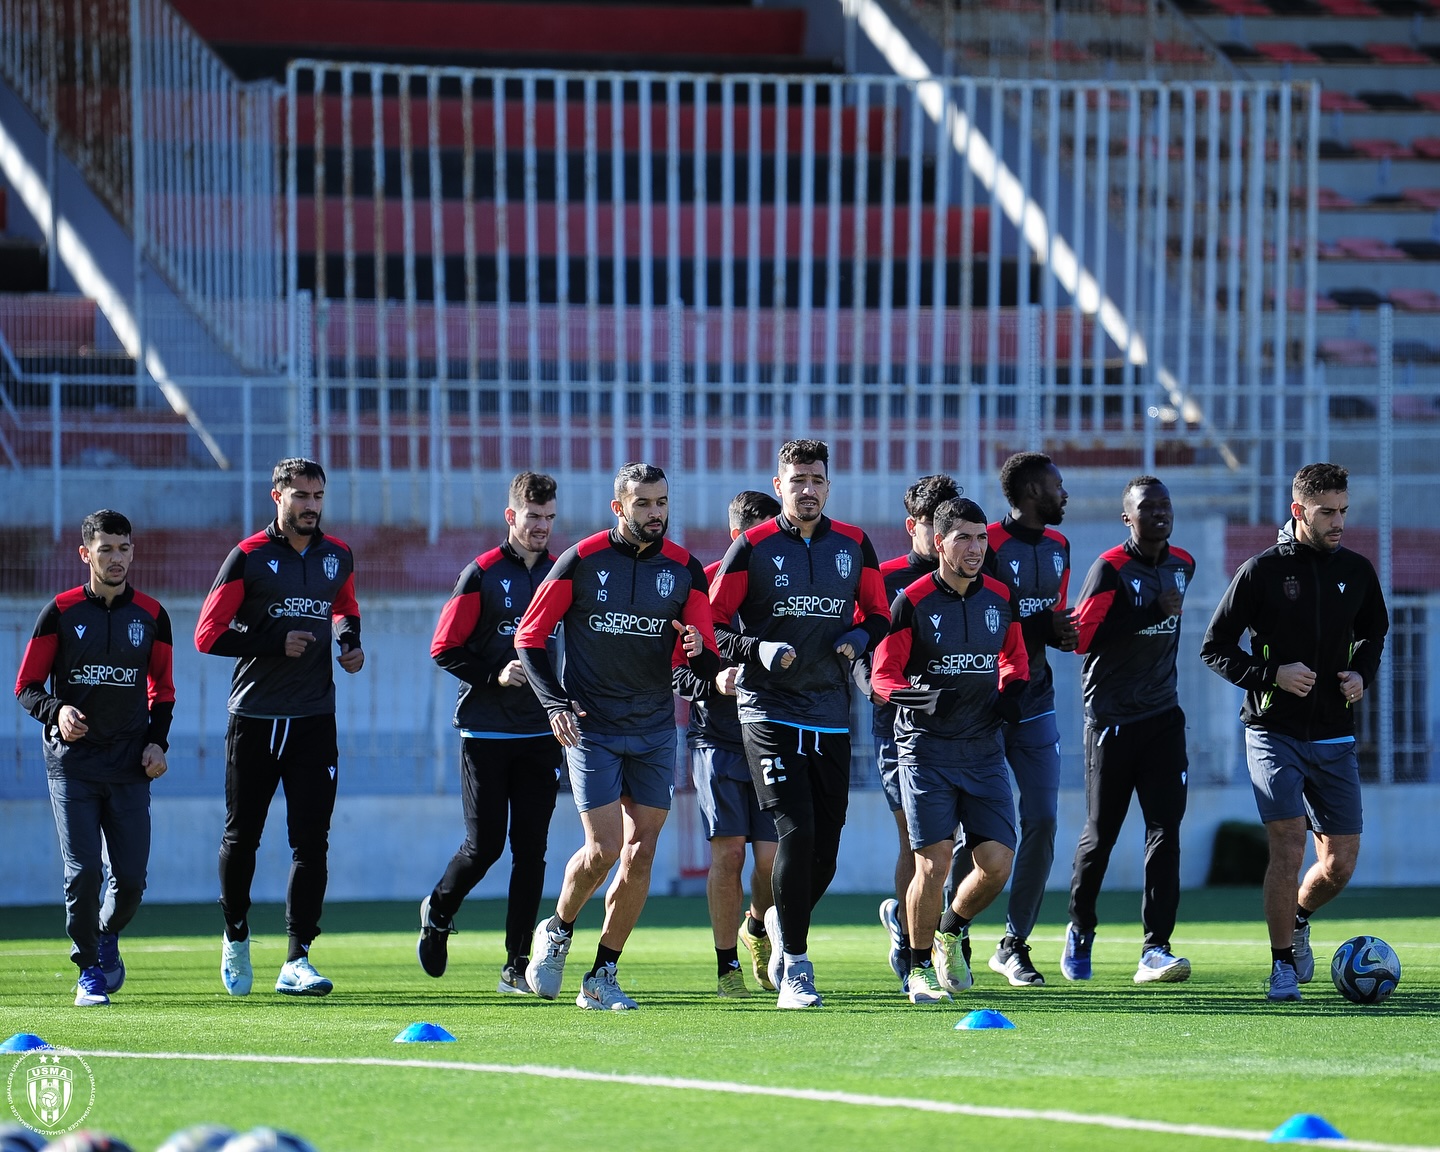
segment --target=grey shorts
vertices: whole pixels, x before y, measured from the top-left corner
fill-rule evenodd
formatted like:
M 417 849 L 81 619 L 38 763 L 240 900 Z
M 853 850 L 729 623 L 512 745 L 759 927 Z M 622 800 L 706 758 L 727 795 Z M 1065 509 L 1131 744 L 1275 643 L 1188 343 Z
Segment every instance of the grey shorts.
M 773 815 L 760 809 L 745 753 L 711 746 L 690 748 L 691 775 L 696 790 L 705 838 L 709 840 L 719 837 L 742 837 L 749 841 L 776 842 L 777 836 Z
M 565 749 L 569 778 L 577 809 L 583 812 L 606 806 L 628 795 L 638 804 L 669 811 L 674 785 L 676 728 L 668 725 L 662 729 L 623 735 L 582 731 L 579 746 Z
M 1247 763 L 1259 814 L 1264 823 L 1305 816 L 1313 831 L 1327 835 L 1359 835 L 1362 830 L 1362 806 L 1358 764 L 1355 742 L 1331 743 L 1306 742 L 1247 725 L 1245 735 Z
M 903 809 L 903 799 L 899 776 L 899 764 L 897 747 L 893 738 L 876 735 L 873 737 L 878 770 L 883 790 L 892 813 Z
M 1003 754 L 994 741 L 969 741 L 949 749 L 947 741 L 930 739 L 908 742 L 900 748 L 899 773 L 912 848 L 917 850 L 956 837 L 958 824 L 968 845 L 991 839 L 1012 850 L 1017 846 L 1013 794 Z

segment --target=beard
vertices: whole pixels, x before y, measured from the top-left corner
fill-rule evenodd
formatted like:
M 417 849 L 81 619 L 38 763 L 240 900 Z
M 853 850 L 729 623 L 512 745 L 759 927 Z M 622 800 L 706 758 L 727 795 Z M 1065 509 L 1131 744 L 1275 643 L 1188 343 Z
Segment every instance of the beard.
M 1064 504 L 1057 499 L 1038 504 L 1037 509 L 1043 522 L 1047 525 L 1058 525 L 1063 521 L 1065 510 Z
M 661 521 L 658 528 L 648 527 L 646 523 L 626 516 L 625 523 L 634 538 L 646 544 L 652 544 L 662 539 L 665 535 L 668 528 L 668 520 Z
M 302 523 L 298 514 L 293 511 L 289 511 L 282 516 L 282 527 L 288 532 L 304 536 L 312 536 L 319 533 L 321 517 L 317 512 L 313 524 Z

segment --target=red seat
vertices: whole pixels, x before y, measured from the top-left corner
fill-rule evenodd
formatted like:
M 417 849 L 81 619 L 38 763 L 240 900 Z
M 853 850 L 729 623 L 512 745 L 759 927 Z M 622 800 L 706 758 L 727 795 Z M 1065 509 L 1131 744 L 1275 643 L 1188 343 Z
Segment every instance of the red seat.
M 1419 104 L 1428 109 L 1436 111 L 1440 111 L 1440 92 L 1430 91 L 1425 92 L 1415 92 L 1411 94 L 1412 98 Z
M 1389 43 L 1367 43 L 1364 48 L 1381 63 L 1406 66 L 1415 65 L 1427 66 L 1434 63 L 1429 56 L 1408 45 Z
M 1321 94 L 1320 107 L 1323 112 L 1346 112 L 1351 111 L 1366 112 L 1370 110 L 1369 105 L 1346 93 L 1328 90 L 1324 90 Z
M 1385 241 L 1370 237 L 1355 237 L 1336 240 L 1336 246 L 1346 258 L 1370 261 L 1403 261 L 1410 258 L 1404 251 Z
M 1424 137 L 1413 140 L 1411 146 L 1415 155 L 1430 159 L 1440 159 L 1440 137 Z
M 1383 139 L 1352 139 L 1349 146 L 1362 156 L 1377 159 L 1403 159 L 1412 158 L 1415 154 L 1410 147 L 1393 140 Z
M 1390 298 L 1395 307 L 1408 312 L 1425 313 L 1440 313 L 1440 293 L 1427 289 L 1412 289 L 1397 288 L 1390 291 Z
M 1254 49 L 1269 60 L 1278 63 L 1294 63 L 1317 64 L 1322 62 L 1320 57 L 1303 46 L 1287 42 L 1267 42 L 1253 44 Z

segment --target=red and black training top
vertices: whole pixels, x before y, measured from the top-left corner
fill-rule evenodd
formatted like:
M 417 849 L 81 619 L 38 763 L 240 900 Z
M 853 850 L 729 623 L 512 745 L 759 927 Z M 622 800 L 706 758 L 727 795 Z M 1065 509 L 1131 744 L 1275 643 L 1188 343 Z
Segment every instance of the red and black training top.
M 1030 529 L 1009 515 L 987 526 L 988 546 L 983 569 L 1010 587 L 1015 595 L 1029 659 L 1029 684 L 1021 702 L 1021 718 L 1028 720 L 1054 712 L 1055 706 L 1053 675 L 1047 659 L 1047 646 L 1059 646 L 1054 613 L 1066 609 L 1070 567 L 1070 548 L 1068 540 L 1054 528 Z
M 937 570 L 939 564 L 938 557 L 933 558 L 922 556 L 912 550 L 906 554 L 881 562 L 880 569 L 885 588 L 886 603 L 893 609 L 895 598 L 919 578 Z M 872 735 L 886 739 L 892 739 L 897 707 L 875 696 L 873 700 Z M 873 652 L 870 657 L 872 685 L 874 656 Z
M 531 685 L 549 715 L 575 707 L 586 713 L 581 728 L 615 735 L 643 732 L 674 725 L 672 670 L 687 660 L 675 622 L 697 626 L 705 640 L 701 654 L 687 662 L 699 678 L 713 678 L 720 668 L 711 621 L 707 580 L 701 563 L 669 539 L 640 551 L 614 529 L 588 537 L 563 552 L 538 590 L 517 631 L 514 645 Z M 558 678 L 545 644 L 559 623 L 564 625 L 564 674 Z
M 335 714 L 334 668 L 326 638 L 332 633 L 340 646 L 358 647 L 360 643 L 360 616 L 353 583 L 354 558 L 348 545 L 318 532 L 302 554 L 293 548 L 276 522 L 239 543 L 227 557 L 201 610 L 194 638 L 199 652 L 236 658 L 228 707 L 231 713 L 248 717 L 289 719 Z M 284 655 L 285 637 L 290 631 L 308 631 L 317 638 L 300 657 Z
M 516 657 L 515 639 L 522 617 L 534 598 L 537 588 L 556 563 L 554 556 L 542 556 L 531 567 L 509 541 L 480 555 L 463 569 L 437 623 L 429 650 L 436 664 L 461 680 L 453 724 L 467 737 L 482 738 L 549 736 L 551 731 L 547 715 L 534 693 L 525 686 L 503 687 L 497 682 L 500 672 Z
M 897 742 L 910 734 L 969 740 L 995 736 L 1002 719 L 997 709 L 1001 693 L 1021 693 L 1028 676 L 1028 662 L 1016 597 L 1003 583 L 983 574 L 971 581 L 963 595 L 946 583 L 936 572 L 911 584 L 894 601 L 889 631 L 877 650 L 872 683 L 876 694 L 887 701 L 895 691 L 911 688 L 939 689 L 939 701 L 933 713 L 923 713 L 908 707 L 900 707 L 894 727 Z
M 166 750 L 174 711 L 173 640 L 169 615 L 156 600 L 128 586 L 108 604 L 85 584 L 59 595 L 42 609 L 22 660 L 15 691 L 22 706 L 44 726 L 44 754 L 48 774 L 91 780 L 121 782 L 146 779 L 138 755 L 151 742 Z M 74 705 L 83 715 L 89 731 L 71 744 L 59 738 L 57 717 L 63 705 Z
M 1168 545 L 1156 563 L 1150 562 L 1129 539 L 1098 557 L 1086 577 L 1076 605 L 1076 620 L 1079 632 L 1078 652 L 1084 655 L 1083 678 L 1086 723 L 1095 728 L 1131 723 L 1162 714 L 1178 706 L 1177 663 L 1181 615 L 1165 616 L 1158 602 L 1162 591 L 1173 587 L 1183 595 L 1194 576 L 1195 561 L 1187 551 Z

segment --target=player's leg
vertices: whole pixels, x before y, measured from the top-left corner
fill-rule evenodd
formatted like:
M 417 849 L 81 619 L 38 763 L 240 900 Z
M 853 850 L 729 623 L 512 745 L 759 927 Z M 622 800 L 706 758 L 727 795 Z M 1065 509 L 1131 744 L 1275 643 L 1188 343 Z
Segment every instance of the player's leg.
M 1116 725 L 1097 729 L 1087 723 L 1085 731 L 1086 785 L 1086 820 L 1077 847 L 1073 863 L 1067 936 L 1061 962 L 1066 979 L 1089 979 L 1091 974 L 1090 952 L 1097 924 L 1096 903 L 1113 847 L 1121 830 L 1134 788 L 1133 765 L 1118 750 L 1121 729 Z
M 105 980 L 99 968 L 97 942 L 102 885 L 104 881 L 100 813 L 104 786 L 62 775 L 50 775 L 47 780 L 63 864 L 67 936 L 72 940 L 70 955 L 80 975 L 75 1002 L 77 1006 L 103 1005 L 109 1002 Z
M 133 919 L 140 905 L 146 886 L 151 840 L 150 779 L 110 784 L 99 814 L 109 861 L 109 879 L 99 912 L 97 945 L 100 965 L 106 976 L 107 991 L 114 993 L 124 984 L 125 967 L 119 951 L 118 936 Z
M 1136 791 L 1146 830 L 1141 920 L 1145 931 L 1141 959 L 1134 978 L 1136 983 L 1184 981 L 1190 974 L 1189 960 L 1174 955 L 1170 948 L 1180 900 L 1180 831 L 1189 793 L 1184 712 L 1178 707 L 1166 713 L 1135 725 L 1127 738 L 1127 752 L 1136 766 Z
M 752 854 L 749 907 L 741 923 L 738 938 L 750 954 L 752 972 L 758 984 L 767 991 L 777 991 L 768 971 L 772 958 L 772 946 L 764 922 L 774 905 L 773 874 L 777 850 L 777 833 L 773 817 L 761 809 L 752 783 L 748 779 L 741 785 L 747 811 L 747 832 Z
M 936 931 L 944 901 L 944 886 L 953 844 L 946 837 L 933 843 L 911 848 L 914 864 L 911 883 L 906 893 L 906 912 L 909 923 L 913 925 L 902 989 L 913 1004 L 930 1003 L 952 999 L 946 982 L 942 982 L 942 972 L 947 976 L 958 975 L 946 966 L 944 953 L 936 948 Z M 942 961 L 938 969 L 934 961 L 937 957 Z
M 893 734 L 885 735 L 876 733 L 874 737 L 876 760 L 882 787 L 895 822 L 897 837 L 896 862 L 894 872 L 894 897 L 883 900 L 879 908 L 879 916 L 889 938 L 889 964 L 904 987 L 910 949 L 907 913 L 908 892 L 915 873 L 915 859 L 907 825 L 899 776 L 898 756 Z
M 1053 712 L 1018 724 L 1004 724 L 1005 755 L 1015 779 L 1020 817 L 1019 842 L 1011 875 L 1005 934 L 988 964 L 1015 986 L 1043 985 L 1044 979 L 1031 960 L 1028 938 L 1037 921 L 1052 866 L 1057 825 L 1060 760 L 1058 730 Z
M 1308 950 L 1308 921 L 1302 933 L 1297 931 L 1298 878 L 1304 859 L 1308 808 L 1305 795 L 1302 743 L 1264 730 L 1246 726 L 1245 735 L 1247 766 L 1259 816 L 1266 829 L 1269 852 L 1263 887 L 1263 905 L 1271 949 L 1267 998 L 1275 1002 L 1297 1001 L 1301 998 L 1296 936 L 1303 936 L 1302 945 Z M 1307 980 L 1313 976 L 1313 955 L 1309 956 Z
M 501 974 L 500 991 L 530 991 L 524 980 L 524 970 L 528 962 L 531 937 L 543 894 L 549 831 L 557 798 L 562 749 L 554 739 L 547 736 L 517 741 L 508 776 L 509 838 L 511 854 L 511 874 L 509 879 L 505 932 L 506 961 Z
M 692 780 L 696 789 L 702 831 L 709 845 L 710 860 L 706 883 L 707 903 L 717 961 L 717 993 L 723 997 L 748 997 L 739 962 L 737 936 L 742 906 L 748 808 L 740 807 L 745 798 L 740 784 L 727 779 L 722 758 L 729 754 L 713 745 L 705 744 L 689 748 Z
M 1306 983 L 1314 977 L 1314 958 L 1310 943 L 1310 916 L 1341 893 L 1352 877 L 1358 858 L 1363 821 L 1358 761 L 1353 741 L 1339 744 L 1306 743 L 1304 799 L 1316 849 L 1316 862 L 1305 874 L 1298 891 L 1292 940 L 1298 983 Z
M 252 987 L 253 973 L 249 953 L 248 913 L 257 852 L 271 802 L 280 780 L 280 765 L 274 750 L 283 721 L 230 715 L 226 735 L 225 821 L 218 859 L 221 907 L 223 918 L 221 980 L 230 995 L 247 995 Z
M 289 729 L 277 751 L 287 810 L 287 832 L 293 856 L 287 891 L 286 910 L 288 945 L 287 957 L 275 989 L 289 995 L 322 996 L 332 990 L 333 984 L 314 969 L 309 960 L 310 946 L 318 935 L 328 881 L 328 838 L 338 786 L 338 746 L 335 715 L 297 718 L 284 723 Z
M 852 750 L 849 732 L 821 732 L 813 734 L 814 742 L 810 752 L 810 769 L 809 776 L 815 820 L 814 856 L 811 874 L 811 909 L 816 906 L 832 882 L 837 869 L 839 846 L 848 811 L 850 768 Z M 812 734 L 807 733 L 807 745 Z

